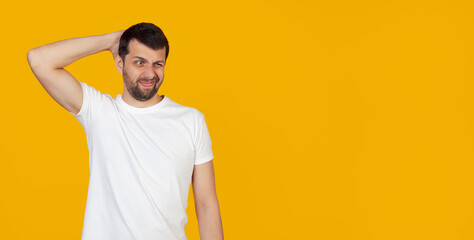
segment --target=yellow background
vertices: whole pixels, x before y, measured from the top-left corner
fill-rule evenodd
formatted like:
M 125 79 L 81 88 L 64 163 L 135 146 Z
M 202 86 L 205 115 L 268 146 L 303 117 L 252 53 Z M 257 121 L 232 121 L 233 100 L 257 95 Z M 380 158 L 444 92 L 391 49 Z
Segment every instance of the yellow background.
M 159 91 L 181 104 L 197 108 L 205 114 L 213 144 L 216 185 L 221 208 L 225 239 L 474 239 L 474 148 L 473 121 L 474 5 L 472 1 L 257 1 L 87 1 L 11 1 L 3 3 L 0 11 L 1 31 L 1 141 L 2 164 L 0 175 L 0 239 L 80 239 L 89 179 L 88 152 L 84 130 L 78 121 L 49 97 L 30 71 L 26 58 L 28 49 L 63 39 L 100 34 L 123 29 L 142 21 L 153 22 L 162 28 L 171 43 L 164 82 Z M 114 97 L 122 92 L 122 78 L 115 68 L 110 53 L 104 52 L 80 60 L 66 68 L 77 78 Z M 186 232 L 189 239 L 199 239 L 192 193 L 190 189 Z

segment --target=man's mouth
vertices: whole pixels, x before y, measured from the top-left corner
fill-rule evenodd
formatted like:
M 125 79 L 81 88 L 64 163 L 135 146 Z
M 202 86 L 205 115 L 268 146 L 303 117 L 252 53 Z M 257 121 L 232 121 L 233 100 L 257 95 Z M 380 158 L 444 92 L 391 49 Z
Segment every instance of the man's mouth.
M 154 86 L 155 82 L 156 81 L 153 80 L 149 81 L 140 81 L 139 83 L 143 86 L 149 88 L 147 87 L 151 87 Z

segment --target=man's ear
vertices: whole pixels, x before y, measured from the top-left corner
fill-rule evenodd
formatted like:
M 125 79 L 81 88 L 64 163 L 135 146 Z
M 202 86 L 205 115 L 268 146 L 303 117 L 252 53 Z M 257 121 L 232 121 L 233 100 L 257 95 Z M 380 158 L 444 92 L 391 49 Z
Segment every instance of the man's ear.
M 121 57 L 117 54 L 114 57 L 114 59 L 116 63 L 117 70 L 118 70 L 120 74 L 123 74 L 123 61 Z

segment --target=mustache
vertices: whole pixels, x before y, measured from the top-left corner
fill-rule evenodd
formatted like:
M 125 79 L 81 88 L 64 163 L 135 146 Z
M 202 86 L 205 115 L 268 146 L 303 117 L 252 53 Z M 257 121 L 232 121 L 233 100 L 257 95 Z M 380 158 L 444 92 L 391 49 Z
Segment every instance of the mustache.
M 151 79 L 143 78 L 139 78 L 137 81 L 137 83 L 143 81 L 155 81 L 157 82 L 161 79 L 157 76 L 155 76 L 155 77 Z

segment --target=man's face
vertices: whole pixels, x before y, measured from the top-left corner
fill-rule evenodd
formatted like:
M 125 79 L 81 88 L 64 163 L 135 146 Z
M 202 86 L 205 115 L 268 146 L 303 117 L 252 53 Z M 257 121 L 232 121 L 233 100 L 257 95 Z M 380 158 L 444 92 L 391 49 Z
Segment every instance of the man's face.
M 130 95 L 138 101 L 147 101 L 156 95 L 164 79 L 164 72 L 166 49 L 153 50 L 135 39 L 132 39 L 129 44 L 129 53 L 127 54 L 123 63 L 122 70 L 124 85 Z

